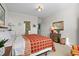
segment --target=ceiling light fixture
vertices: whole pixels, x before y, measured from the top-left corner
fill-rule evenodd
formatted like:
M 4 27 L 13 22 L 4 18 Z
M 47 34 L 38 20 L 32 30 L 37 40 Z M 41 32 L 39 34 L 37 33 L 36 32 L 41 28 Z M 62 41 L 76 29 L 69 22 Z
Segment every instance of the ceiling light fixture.
M 38 5 L 36 8 L 37 11 L 42 12 L 44 9 L 43 5 Z

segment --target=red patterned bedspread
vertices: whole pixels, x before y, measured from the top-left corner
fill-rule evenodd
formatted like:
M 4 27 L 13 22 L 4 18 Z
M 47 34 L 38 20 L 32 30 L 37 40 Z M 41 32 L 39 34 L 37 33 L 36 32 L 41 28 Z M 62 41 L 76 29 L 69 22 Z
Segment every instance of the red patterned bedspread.
M 25 36 L 27 40 L 28 39 L 30 42 L 31 47 L 29 48 L 31 48 L 31 52 L 32 54 L 40 51 L 41 50 L 45 49 L 46 48 L 52 47 L 53 45 L 53 43 L 51 39 L 47 37 L 35 34 L 32 34 Z

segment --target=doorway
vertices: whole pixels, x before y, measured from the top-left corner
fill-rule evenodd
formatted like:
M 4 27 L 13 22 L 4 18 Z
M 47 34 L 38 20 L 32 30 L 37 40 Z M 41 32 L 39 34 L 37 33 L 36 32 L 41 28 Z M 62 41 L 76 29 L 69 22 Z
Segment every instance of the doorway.
M 38 34 L 42 33 L 41 32 L 41 24 L 39 22 L 38 27 Z
M 25 34 L 28 35 L 30 30 L 31 30 L 30 21 L 24 21 L 25 27 Z

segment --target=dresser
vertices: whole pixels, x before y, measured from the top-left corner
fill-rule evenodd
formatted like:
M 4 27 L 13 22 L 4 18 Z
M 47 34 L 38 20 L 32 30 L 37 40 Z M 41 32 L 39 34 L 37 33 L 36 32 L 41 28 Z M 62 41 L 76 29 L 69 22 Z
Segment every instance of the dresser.
M 50 37 L 54 42 L 59 43 L 60 42 L 61 34 L 58 34 L 50 33 Z

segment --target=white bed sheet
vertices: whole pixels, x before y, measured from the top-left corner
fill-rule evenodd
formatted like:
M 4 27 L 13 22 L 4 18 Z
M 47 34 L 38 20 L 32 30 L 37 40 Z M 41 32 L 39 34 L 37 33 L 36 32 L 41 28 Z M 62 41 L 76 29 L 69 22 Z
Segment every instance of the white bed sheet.
M 17 36 L 15 42 L 13 44 L 13 53 L 15 56 L 24 54 L 25 46 L 25 42 L 22 36 Z
M 29 55 L 31 56 L 35 56 L 43 53 L 47 51 L 52 50 L 52 47 L 48 47 L 50 48 L 47 48 L 36 53 Z

